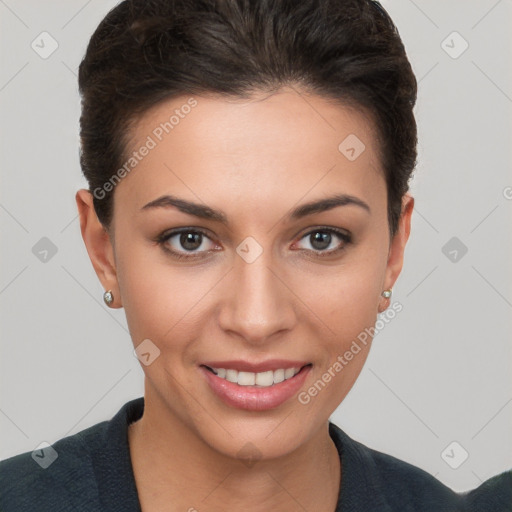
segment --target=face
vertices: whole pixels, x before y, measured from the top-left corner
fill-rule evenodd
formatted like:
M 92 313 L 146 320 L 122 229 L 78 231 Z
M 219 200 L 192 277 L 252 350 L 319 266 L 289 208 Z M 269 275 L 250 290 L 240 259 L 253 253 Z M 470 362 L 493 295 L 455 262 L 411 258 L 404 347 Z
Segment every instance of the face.
M 407 198 L 399 234 L 389 240 L 386 185 L 378 154 L 377 138 L 369 117 L 319 97 L 284 89 L 273 95 L 255 95 L 249 100 L 200 96 L 175 98 L 148 111 L 135 126 L 130 151 L 140 151 L 137 163 L 115 188 L 112 239 L 101 238 L 99 224 L 85 205 L 91 198 L 77 194 L 84 238 L 104 288 L 114 291 L 115 307 L 124 307 L 134 346 L 146 342 L 146 400 L 157 413 L 160 422 L 179 425 L 218 452 L 233 457 L 250 441 L 264 458 L 278 457 L 300 447 L 324 428 L 329 417 L 351 389 L 367 357 L 371 339 L 354 350 L 353 343 L 364 330 L 375 325 L 377 313 L 387 305 L 380 293 L 393 285 L 401 269 L 404 246 L 408 237 L 412 198 Z M 343 355 L 352 350 L 350 361 Z

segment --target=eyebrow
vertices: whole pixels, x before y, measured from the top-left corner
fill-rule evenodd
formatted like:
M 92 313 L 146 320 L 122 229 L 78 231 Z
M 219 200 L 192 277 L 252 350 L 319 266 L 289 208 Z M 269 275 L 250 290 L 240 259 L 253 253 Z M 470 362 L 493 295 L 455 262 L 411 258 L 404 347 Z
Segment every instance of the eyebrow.
M 166 208 L 173 207 L 186 214 L 209 220 L 216 221 L 229 226 L 229 222 L 225 213 L 202 204 L 192 202 L 170 195 L 164 195 L 148 203 L 141 208 L 141 211 L 159 208 Z M 371 214 L 370 206 L 360 199 L 354 196 L 346 194 L 338 194 L 332 196 L 300 205 L 286 215 L 288 221 L 300 219 L 309 215 L 330 210 L 336 207 L 351 205 L 358 206 Z

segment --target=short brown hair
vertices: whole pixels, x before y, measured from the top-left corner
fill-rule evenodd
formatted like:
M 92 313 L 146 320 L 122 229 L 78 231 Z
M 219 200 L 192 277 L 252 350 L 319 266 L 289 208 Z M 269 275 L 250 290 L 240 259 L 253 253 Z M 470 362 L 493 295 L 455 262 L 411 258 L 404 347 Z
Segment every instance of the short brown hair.
M 417 83 L 397 29 L 387 13 L 377 1 L 369 0 L 125 0 L 111 10 L 95 30 L 79 68 L 79 90 L 82 97 L 80 165 L 92 191 L 104 185 L 125 160 L 132 122 L 160 101 L 187 94 L 216 93 L 229 96 L 249 97 L 252 92 L 275 91 L 285 84 L 297 84 L 309 91 L 371 112 L 379 134 L 381 158 L 387 184 L 388 218 L 391 237 L 396 233 L 401 212 L 401 202 L 416 163 L 417 129 L 413 111 L 417 94 Z M 94 206 L 100 222 L 108 228 L 112 219 L 113 190 L 102 198 L 94 197 Z

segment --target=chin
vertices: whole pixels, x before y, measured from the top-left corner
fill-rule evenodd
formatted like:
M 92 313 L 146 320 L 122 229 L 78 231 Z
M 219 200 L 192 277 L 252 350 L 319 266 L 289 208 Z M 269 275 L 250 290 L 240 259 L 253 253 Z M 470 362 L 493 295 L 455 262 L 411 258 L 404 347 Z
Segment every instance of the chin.
M 272 422 L 270 429 L 268 422 L 253 420 L 238 421 L 237 426 L 239 430 L 230 429 L 231 436 L 223 430 L 221 436 L 216 429 L 214 433 L 210 428 L 206 433 L 199 432 L 203 440 L 215 451 L 230 459 L 236 459 L 248 467 L 252 467 L 257 462 L 262 462 L 286 456 L 295 451 L 304 441 L 307 436 L 307 432 L 302 424 L 300 428 L 291 422 L 286 427 L 276 428 L 276 422 Z

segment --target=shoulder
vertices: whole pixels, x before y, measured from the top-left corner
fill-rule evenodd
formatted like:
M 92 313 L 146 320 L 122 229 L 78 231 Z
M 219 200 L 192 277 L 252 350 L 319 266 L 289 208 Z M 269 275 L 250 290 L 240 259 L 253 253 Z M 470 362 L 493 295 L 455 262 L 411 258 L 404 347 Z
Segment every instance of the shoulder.
M 421 512 L 454 512 L 464 510 L 464 501 L 462 495 L 454 491 L 425 471 L 411 464 L 392 456 L 370 448 L 351 438 L 338 427 L 331 423 L 330 431 L 334 441 L 340 444 L 342 455 L 342 468 L 346 486 L 363 487 L 359 492 L 371 496 L 371 502 L 381 504 L 379 510 L 395 510 Z M 342 489 L 344 484 L 342 478 Z
M 489 511 L 498 512 L 512 512 L 512 469 L 504 472 L 489 479 L 475 489 L 464 494 L 465 503 L 467 512 L 485 512 Z
M 20 454 L 0 462 L 0 505 L 2 510 L 7 512 L 15 510 L 19 512 L 37 510 L 45 511 L 74 510 L 86 510 L 85 505 L 94 509 L 97 502 L 97 492 L 94 474 L 93 460 L 95 452 L 102 448 L 107 422 L 102 422 L 71 436 L 63 438 L 51 445 L 34 451 Z
M 411 464 L 375 450 L 368 448 L 368 452 L 375 465 L 376 471 L 383 486 L 386 490 L 386 496 L 392 508 L 400 506 L 402 510 L 426 511 L 449 511 L 462 510 L 463 503 L 462 496 L 438 480 L 429 473 Z
M 144 404 L 143 397 L 125 403 L 111 420 L 98 423 L 76 434 L 60 439 L 51 446 L 20 454 L 0 462 L 0 511 L 5 512 L 59 512 L 63 511 L 88 512 L 92 510 L 122 510 L 126 512 L 139 509 L 137 493 L 131 465 L 127 435 L 128 424 L 136 420 L 142 415 Z

